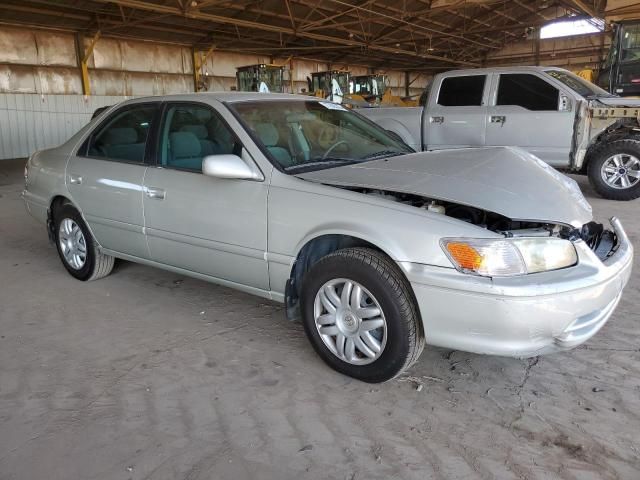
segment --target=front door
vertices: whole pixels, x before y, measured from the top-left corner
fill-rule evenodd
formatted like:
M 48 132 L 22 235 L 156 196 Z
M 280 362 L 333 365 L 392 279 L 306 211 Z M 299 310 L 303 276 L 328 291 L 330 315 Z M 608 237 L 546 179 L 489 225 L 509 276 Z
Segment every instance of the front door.
M 427 108 L 427 114 L 424 118 L 425 150 L 431 150 L 461 147 L 474 147 L 483 146 L 485 142 L 486 114 L 486 101 L 488 88 L 487 75 L 468 75 L 445 77 L 433 92 L 434 97 Z
M 99 244 L 107 249 L 141 258 L 148 258 L 148 251 L 143 231 L 143 206 L 142 199 L 143 179 L 147 165 L 144 160 L 149 154 L 147 146 L 149 134 L 158 115 L 159 103 L 130 104 L 112 113 L 82 145 L 76 155 L 71 156 L 67 165 L 65 180 L 73 201 L 79 208 Z
M 516 146 L 525 149 L 551 165 L 558 167 L 569 166 L 575 116 L 574 107 L 571 98 L 563 93 L 556 87 L 540 76 L 530 73 L 504 73 L 496 76 L 497 88 L 495 96 L 488 110 L 486 146 Z
M 252 161 L 228 125 L 211 106 L 199 103 L 169 103 L 165 107 L 161 126 L 157 165 L 148 168 L 144 183 L 144 207 L 147 236 L 151 257 L 155 261 L 238 284 L 265 290 L 269 288 L 267 263 L 265 257 L 267 246 L 267 182 L 213 178 L 202 174 L 202 161 L 205 156 L 223 154 L 241 154 L 248 163 Z

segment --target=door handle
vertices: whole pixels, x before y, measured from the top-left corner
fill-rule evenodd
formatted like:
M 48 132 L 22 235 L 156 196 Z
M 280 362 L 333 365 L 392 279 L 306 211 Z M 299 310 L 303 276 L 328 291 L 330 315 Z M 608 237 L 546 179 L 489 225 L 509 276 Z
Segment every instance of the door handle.
M 506 121 L 506 116 L 491 116 L 490 118 L 490 122 L 493 123 L 497 123 L 504 124 Z
M 431 118 L 430 116 L 431 123 L 442 124 L 444 123 L 444 117 L 442 116 L 432 116 Z
M 82 177 L 78 175 L 72 174 L 70 174 L 69 177 L 69 182 L 72 184 L 82 184 Z
M 165 190 L 163 189 L 158 188 L 154 187 L 145 187 L 145 193 L 147 197 L 162 200 L 165 198 Z

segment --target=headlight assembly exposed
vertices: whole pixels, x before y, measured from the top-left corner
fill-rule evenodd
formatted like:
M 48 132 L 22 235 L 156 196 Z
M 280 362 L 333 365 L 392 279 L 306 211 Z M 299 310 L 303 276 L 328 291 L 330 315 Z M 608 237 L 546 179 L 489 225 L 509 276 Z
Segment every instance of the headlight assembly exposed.
M 572 266 L 577 263 L 577 254 L 573 245 L 570 241 L 557 238 L 526 238 L 504 239 L 484 239 L 446 238 L 441 240 L 441 246 L 456 268 L 461 272 L 487 276 L 512 276 L 560 269 Z

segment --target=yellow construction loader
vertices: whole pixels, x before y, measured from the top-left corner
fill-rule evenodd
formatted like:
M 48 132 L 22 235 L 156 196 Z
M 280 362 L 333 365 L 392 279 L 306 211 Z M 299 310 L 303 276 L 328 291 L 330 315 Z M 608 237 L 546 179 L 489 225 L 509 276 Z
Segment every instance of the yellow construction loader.
M 254 65 L 250 65 L 237 68 L 236 76 L 237 82 L 237 91 L 248 91 L 267 93 L 287 93 L 287 83 L 284 78 L 285 74 L 285 70 L 284 66 L 268 64 L 258 64 Z
M 361 100 L 367 102 L 371 107 L 382 106 L 396 106 L 401 107 L 418 106 L 418 100 L 410 98 L 403 98 L 399 96 L 393 95 L 391 88 L 388 87 L 388 77 L 383 74 L 370 74 L 368 75 L 356 76 L 352 77 L 349 83 L 350 87 L 350 98 L 354 100 Z

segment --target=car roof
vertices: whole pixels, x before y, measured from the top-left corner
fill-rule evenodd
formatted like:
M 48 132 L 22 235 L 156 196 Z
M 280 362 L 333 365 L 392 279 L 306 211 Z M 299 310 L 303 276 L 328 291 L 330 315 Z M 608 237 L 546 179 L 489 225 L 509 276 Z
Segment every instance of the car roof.
M 235 103 L 236 102 L 262 100 L 283 100 L 306 101 L 321 100 L 316 97 L 304 95 L 273 93 L 243 92 L 200 92 L 198 93 L 189 93 L 141 97 L 137 97 L 126 101 L 128 103 L 135 103 L 149 101 L 180 101 L 184 102 L 195 101 L 201 101 L 204 99 L 211 99 L 223 102 Z
M 550 69 L 570 72 L 567 70 L 559 67 L 551 66 L 514 66 L 510 67 L 492 67 L 473 69 L 466 69 L 452 70 L 441 73 L 446 76 L 451 75 L 463 75 L 482 74 L 506 72 L 536 72 L 543 73 Z

